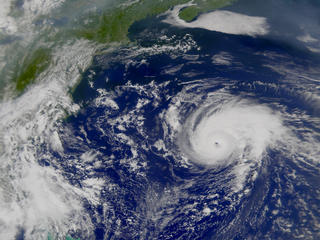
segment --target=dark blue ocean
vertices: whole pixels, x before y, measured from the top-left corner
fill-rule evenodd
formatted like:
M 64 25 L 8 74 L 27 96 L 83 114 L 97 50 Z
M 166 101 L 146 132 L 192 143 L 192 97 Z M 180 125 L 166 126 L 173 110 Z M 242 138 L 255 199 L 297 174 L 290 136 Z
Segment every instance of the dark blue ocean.
M 53 164 L 74 185 L 80 187 L 83 179 L 98 178 L 105 182 L 97 205 L 92 205 L 84 199 L 84 205 L 95 227 L 95 234 L 92 239 L 246 239 L 319 239 L 320 204 L 319 171 L 319 155 L 315 154 L 320 131 L 319 122 L 320 108 L 316 99 L 312 97 L 319 89 L 319 82 L 313 81 L 319 73 L 320 55 L 312 52 L 297 41 L 271 33 L 265 36 L 255 37 L 227 34 L 199 29 L 183 29 L 161 22 L 162 16 L 137 22 L 130 29 L 130 41 L 135 42 L 134 46 L 120 46 L 114 51 L 105 50 L 95 56 L 90 68 L 83 72 L 81 81 L 71 93 L 73 99 L 80 107 L 79 112 L 66 118 L 59 134 L 63 142 L 64 154 L 55 153 L 59 161 L 52 163 L 42 161 L 43 165 Z M 212 101 L 195 119 L 194 128 L 200 124 L 205 115 L 220 104 L 219 110 L 211 111 L 210 116 L 224 111 L 225 102 L 235 101 L 234 106 L 243 99 L 258 106 L 265 106 L 281 115 L 283 128 L 290 129 L 290 136 L 273 145 L 265 148 L 259 160 L 245 160 L 251 164 L 245 172 L 240 166 L 241 159 L 222 166 L 207 166 L 190 159 L 181 146 L 181 132 L 188 131 L 190 116 L 199 110 L 203 104 Z M 78 161 L 85 152 L 92 152 L 97 160 L 85 162 Z M 251 9 L 241 10 L 238 5 L 227 9 L 249 14 Z M 82 232 L 73 232 L 71 237 L 83 239 Z M 276 33 L 280 28 L 275 21 L 270 23 Z M 253 150 L 255 142 L 250 142 L 245 151 Z M 237 190 L 233 187 L 237 184 L 242 186 Z

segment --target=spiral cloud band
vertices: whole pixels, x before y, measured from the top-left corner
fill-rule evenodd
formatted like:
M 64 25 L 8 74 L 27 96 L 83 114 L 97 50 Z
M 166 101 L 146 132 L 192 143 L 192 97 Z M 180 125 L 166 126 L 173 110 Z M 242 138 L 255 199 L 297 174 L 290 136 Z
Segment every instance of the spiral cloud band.
M 280 140 L 285 130 L 280 117 L 273 113 L 271 109 L 265 106 L 252 104 L 247 101 L 229 101 L 219 105 L 209 104 L 204 106 L 199 109 L 187 120 L 179 139 L 179 143 L 183 153 L 192 161 L 198 163 L 210 166 L 224 166 L 236 161 L 244 162 L 249 161 L 259 161 L 268 147 Z

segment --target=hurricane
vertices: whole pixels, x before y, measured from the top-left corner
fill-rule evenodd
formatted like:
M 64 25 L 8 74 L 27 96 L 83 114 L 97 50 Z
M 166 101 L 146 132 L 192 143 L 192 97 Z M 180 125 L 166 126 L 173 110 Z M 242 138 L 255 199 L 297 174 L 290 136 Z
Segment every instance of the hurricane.
M 244 161 L 253 161 L 257 162 L 261 159 L 263 154 L 269 146 L 275 145 L 281 139 L 281 135 L 283 131 L 281 120 L 277 114 L 272 112 L 268 107 L 255 105 L 239 100 L 232 100 L 226 103 L 220 98 L 215 105 L 213 98 L 210 106 L 201 106 L 199 110 L 189 117 L 181 131 L 185 131 L 187 134 L 181 134 L 180 139 L 183 150 L 196 162 L 208 165 L 227 165 L 238 159 Z
M 0 11 L 0 239 L 17 240 L 133 240 L 288 239 L 316 240 L 320 238 L 320 175 L 320 60 L 319 3 L 315 1 L 272 1 L 230 0 L 187 1 L 181 0 L 61 1 L 31 0 L 4 2 Z

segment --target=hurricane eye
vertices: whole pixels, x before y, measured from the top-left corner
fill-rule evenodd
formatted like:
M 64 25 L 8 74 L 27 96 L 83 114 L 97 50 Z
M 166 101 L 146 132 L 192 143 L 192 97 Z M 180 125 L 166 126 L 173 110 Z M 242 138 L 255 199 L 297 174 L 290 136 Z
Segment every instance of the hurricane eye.
M 183 130 L 188 132 L 189 140 L 185 142 L 181 137 L 180 145 L 183 153 L 191 160 L 209 166 L 223 166 L 228 165 L 236 161 L 242 161 L 242 158 L 249 158 L 253 161 L 259 162 L 261 160 L 263 153 L 269 145 L 280 139 L 280 135 L 284 128 L 280 118 L 276 115 L 272 113 L 271 109 L 265 106 L 254 105 L 247 101 L 234 102 L 232 101 L 228 101 L 215 105 L 205 105 L 192 114 L 190 116 Z M 184 147 L 186 142 L 190 142 L 191 149 Z M 212 114 L 205 114 L 209 112 Z

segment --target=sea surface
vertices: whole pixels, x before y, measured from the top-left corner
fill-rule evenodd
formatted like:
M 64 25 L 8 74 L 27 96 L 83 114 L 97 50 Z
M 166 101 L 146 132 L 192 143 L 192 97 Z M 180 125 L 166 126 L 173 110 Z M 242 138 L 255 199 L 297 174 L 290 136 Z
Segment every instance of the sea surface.
M 130 43 L 109 46 L 98 45 L 83 39 L 71 40 L 55 47 L 54 62 L 39 81 L 17 96 L 6 96 L 0 105 L 0 200 L 0 239 L 159 239 L 320 239 L 320 161 L 320 86 L 319 23 L 312 17 L 319 11 L 312 2 L 294 1 L 270 1 L 263 6 L 244 0 L 222 9 L 199 17 L 193 24 L 177 22 L 177 7 L 163 14 L 136 22 L 129 28 Z M 230 16 L 228 31 L 223 31 L 209 20 L 213 17 L 223 22 Z M 230 26 L 237 23 L 237 29 Z

